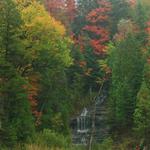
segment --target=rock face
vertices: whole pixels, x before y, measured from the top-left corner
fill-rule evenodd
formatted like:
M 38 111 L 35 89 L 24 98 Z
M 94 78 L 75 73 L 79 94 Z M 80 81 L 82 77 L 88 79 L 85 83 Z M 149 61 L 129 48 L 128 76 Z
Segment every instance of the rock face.
M 108 136 L 109 127 L 107 124 L 107 118 L 106 101 L 107 97 L 105 92 L 103 92 L 103 94 L 99 96 L 97 96 L 94 103 L 91 107 L 87 108 L 84 108 L 80 115 L 73 119 L 71 123 L 72 133 L 72 142 L 75 144 L 80 144 L 87 145 L 90 139 L 91 135 L 92 134 L 94 142 L 100 142 L 105 138 Z

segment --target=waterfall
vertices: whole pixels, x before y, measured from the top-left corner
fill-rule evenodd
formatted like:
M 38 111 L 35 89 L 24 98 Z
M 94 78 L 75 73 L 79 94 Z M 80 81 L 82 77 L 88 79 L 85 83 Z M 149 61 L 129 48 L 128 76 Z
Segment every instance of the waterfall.
M 73 132 L 73 137 L 72 139 L 74 144 L 80 144 L 87 145 L 89 144 L 89 140 L 92 134 L 92 140 L 93 138 L 96 142 L 100 142 L 106 137 L 107 137 L 109 129 L 109 127 L 106 123 L 107 109 L 106 111 L 107 106 L 106 108 L 107 91 L 106 93 L 104 90 L 102 94 L 95 97 L 95 104 L 92 105 L 87 108 L 85 107 L 79 115 L 75 118 L 74 119 L 74 123 L 76 124 L 75 129 L 74 127 L 72 134 Z M 92 118 L 94 112 L 94 124 L 92 124 Z M 94 128 L 94 131 L 91 129 Z
M 88 123 L 87 124 L 88 120 L 88 112 L 87 108 L 84 108 L 81 114 L 79 114 L 81 115 L 77 117 L 77 132 L 82 132 L 83 133 L 88 131 L 88 125 L 87 127 Z

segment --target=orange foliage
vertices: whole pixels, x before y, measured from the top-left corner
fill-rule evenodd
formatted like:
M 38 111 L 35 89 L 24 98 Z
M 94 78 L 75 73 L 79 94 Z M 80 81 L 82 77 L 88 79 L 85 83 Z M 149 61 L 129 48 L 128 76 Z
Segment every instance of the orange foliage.
M 30 87 L 28 87 L 28 98 L 30 102 L 32 111 L 32 114 L 35 116 L 36 120 L 36 125 L 39 125 L 40 124 L 40 120 L 42 113 L 37 111 L 37 104 L 38 106 L 37 97 L 39 89 L 38 80 L 38 76 L 31 76 L 29 80 L 30 84 Z
M 150 42 L 150 21 L 147 22 L 146 32 L 148 35 L 148 42 Z
M 86 25 L 83 29 L 89 32 L 94 35 L 95 35 L 95 38 L 92 38 L 90 41 L 90 43 L 94 50 L 94 53 L 97 55 L 105 55 L 106 51 L 106 47 L 105 45 L 109 40 L 109 32 L 108 30 L 103 24 L 108 22 L 109 16 L 108 14 L 111 10 L 111 3 L 106 0 L 100 0 L 99 3 L 100 7 L 93 10 L 88 14 L 86 18 L 89 23 L 89 25 Z
M 80 67 L 82 67 L 86 66 L 86 61 L 80 61 L 79 64 Z

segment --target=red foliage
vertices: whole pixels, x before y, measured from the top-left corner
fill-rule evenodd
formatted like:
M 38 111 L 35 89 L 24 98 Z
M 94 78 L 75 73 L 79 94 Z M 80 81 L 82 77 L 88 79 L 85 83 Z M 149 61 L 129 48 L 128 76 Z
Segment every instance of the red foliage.
M 89 25 L 86 25 L 83 29 L 89 32 L 94 35 L 96 35 L 90 41 L 90 43 L 94 50 L 94 53 L 97 55 L 105 55 L 106 46 L 105 45 L 109 40 L 109 32 L 107 28 L 106 27 L 106 23 L 107 23 L 109 18 L 109 14 L 108 14 L 111 10 L 111 3 L 106 0 L 99 0 L 99 8 L 97 8 L 93 10 L 88 14 L 86 18 L 89 23 Z
M 66 18 L 64 18 L 65 14 L 65 7 L 66 3 L 65 5 L 65 0 L 45 0 L 45 6 L 48 12 L 54 17 L 65 24 Z
M 50 14 L 54 17 L 60 21 L 65 25 L 68 27 L 69 27 L 70 23 L 74 20 L 76 11 L 75 0 L 45 0 L 45 6 Z
M 70 23 L 71 22 L 74 20 L 76 11 L 75 0 L 66 0 L 66 13 L 68 17 Z
M 147 26 L 146 31 L 149 36 L 150 34 L 150 20 L 148 23 L 147 21 Z
M 59 9 L 64 9 L 65 5 L 65 1 L 63 0 L 45 0 L 45 4 L 49 12 L 54 13 L 57 11 L 61 10 Z
M 100 6 L 100 7 L 93 10 L 87 15 L 87 20 L 92 23 L 102 22 L 103 24 L 103 22 L 108 20 L 109 16 L 108 14 L 111 10 L 111 3 L 106 0 L 99 0 L 99 2 L 98 2 Z

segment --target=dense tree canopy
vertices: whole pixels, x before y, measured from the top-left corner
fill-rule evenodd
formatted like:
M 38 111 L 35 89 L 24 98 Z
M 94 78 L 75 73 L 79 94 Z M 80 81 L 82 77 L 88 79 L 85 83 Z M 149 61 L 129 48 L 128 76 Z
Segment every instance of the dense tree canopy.
M 87 107 L 91 111 L 92 117 L 91 121 L 93 118 L 95 95 L 99 94 L 99 88 L 104 85 L 100 94 L 106 97 L 102 110 L 106 119 L 106 123 L 109 127 L 109 138 L 105 137 L 100 145 L 100 149 L 113 149 L 117 150 L 124 149 L 139 149 L 143 147 L 148 150 L 150 147 L 150 93 L 149 89 L 150 75 L 150 47 L 150 23 L 149 12 L 150 2 L 147 0 L 1 0 L 0 3 L 0 149 L 29 149 L 31 142 L 31 147 L 35 149 L 48 147 L 48 149 L 53 149 L 72 150 L 71 138 L 73 138 L 70 122 L 79 115 L 83 108 Z M 95 140 L 92 149 L 98 146 Z M 89 135 L 92 130 L 89 126 Z M 96 100 L 102 99 L 100 95 Z M 112 148 L 105 148 L 110 146 Z

